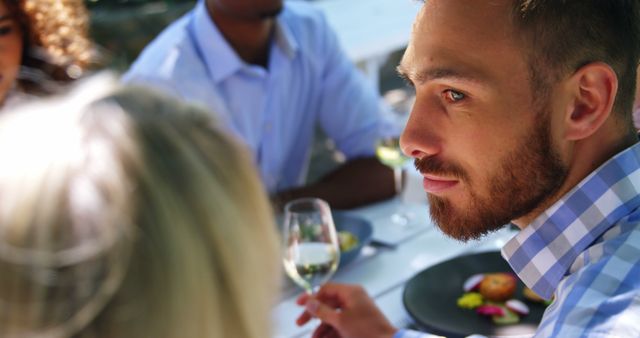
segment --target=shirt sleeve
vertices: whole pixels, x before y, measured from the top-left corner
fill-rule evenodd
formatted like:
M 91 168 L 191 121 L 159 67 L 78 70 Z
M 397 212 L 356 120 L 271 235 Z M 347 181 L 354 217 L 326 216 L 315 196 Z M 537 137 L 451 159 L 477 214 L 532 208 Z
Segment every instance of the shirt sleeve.
M 624 219 L 609 232 L 600 236 L 606 240 L 590 247 L 584 254 L 584 266 L 564 277 L 556 289 L 554 302 L 546 309 L 535 337 L 551 337 L 555 338 L 574 337 L 602 338 L 607 337 L 640 337 L 640 259 L 638 259 L 640 250 L 640 231 L 634 228 L 639 226 Z
M 336 144 L 337 148 L 348 158 L 371 156 L 375 155 L 375 144 L 380 134 L 383 123 L 383 112 L 385 108 L 379 95 L 343 51 L 335 34 L 322 16 L 319 25 L 321 37 L 319 50 L 324 53 L 323 61 L 321 95 L 319 111 L 319 119 L 322 129 Z
M 435 338 L 440 336 L 436 336 L 429 334 L 419 332 L 410 330 L 400 330 L 392 337 L 395 338 Z

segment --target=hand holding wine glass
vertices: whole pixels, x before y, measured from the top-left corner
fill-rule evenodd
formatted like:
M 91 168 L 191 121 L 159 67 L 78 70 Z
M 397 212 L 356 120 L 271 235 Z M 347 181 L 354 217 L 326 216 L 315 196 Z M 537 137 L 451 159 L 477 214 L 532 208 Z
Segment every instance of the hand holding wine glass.
M 285 209 L 283 235 L 285 249 L 283 257 L 285 271 L 292 280 L 309 294 L 313 293 L 318 287 L 330 279 L 337 269 L 340 255 L 338 239 L 329 206 L 325 201 L 315 198 L 305 198 L 292 201 L 286 204 Z

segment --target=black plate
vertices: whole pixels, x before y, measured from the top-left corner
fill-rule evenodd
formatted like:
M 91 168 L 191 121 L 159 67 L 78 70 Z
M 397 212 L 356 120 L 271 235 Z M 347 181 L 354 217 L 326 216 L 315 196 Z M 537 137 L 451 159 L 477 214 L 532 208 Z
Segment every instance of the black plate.
M 456 301 L 463 293 L 463 283 L 470 276 L 477 273 L 512 272 L 511 268 L 498 252 L 493 251 L 462 256 L 446 261 L 426 269 L 416 275 L 406 284 L 403 295 L 403 300 L 405 307 L 418 326 L 431 333 L 453 337 L 463 337 L 474 334 L 505 337 L 523 335 L 534 333 L 541 319 L 545 309 L 544 305 L 527 301 L 522 295 L 523 283 L 518 280 L 518 286 L 514 298 L 524 301 L 530 307 L 530 312 L 527 316 L 521 317 L 520 323 L 512 325 L 497 325 L 492 322 L 490 317 L 478 316 L 475 311 L 460 308 L 456 305 Z

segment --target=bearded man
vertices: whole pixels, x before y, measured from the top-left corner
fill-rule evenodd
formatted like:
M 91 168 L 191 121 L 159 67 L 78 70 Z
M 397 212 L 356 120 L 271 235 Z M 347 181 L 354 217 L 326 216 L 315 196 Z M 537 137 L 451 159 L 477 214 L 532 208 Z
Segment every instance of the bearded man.
M 640 148 L 631 118 L 640 45 L 638 1 L 567 0 L 563 1 L 521 0 L 471 1 L 467 0 L 427 0 L 417 18 L 411 42 L 398 69 L 416 88 L 416 101 L 400 142 L 404 152 L 413 157 L 424 178 L 424 187 L 429 199 L 431 217 L 445 234 L 464 241 L 474 239 L 512 223 L 522 230 L 502 248 L 503 255 L 524 283 L 545 299 L 556 298 L 542 318 L 536 337 L 640 337 Z M 298 303 L 307 307 L 297 323 L 304 324 L 313 314 L 323 321 L 313 337 L 417 337 L 421 334 L 393 328 L 360 287 L 328 284 L 313 297 L 301 296 Z

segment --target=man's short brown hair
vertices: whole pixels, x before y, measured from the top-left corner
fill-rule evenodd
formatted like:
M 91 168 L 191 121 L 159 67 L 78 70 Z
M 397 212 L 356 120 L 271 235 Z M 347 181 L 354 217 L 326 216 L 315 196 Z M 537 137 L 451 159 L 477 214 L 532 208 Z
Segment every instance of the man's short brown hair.
M 640 50 L 640 42 L 638 0 L 514 0 L 513 5 L 514 12 L 513 19 L 516 31 L 525 47 L 531 67 L 532 86 L 538 95 L 545 97 L 552 83 L 572 73 L 581 67 L 592 62 L 602 62 L 611 66 L 617 75 L 619 83 L 617 96 L 612 110 L 631 125 L 631 114 L 636 84 L 636 72 Z

